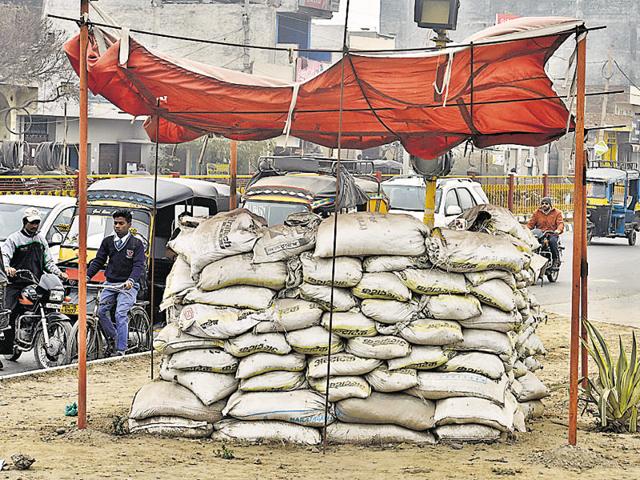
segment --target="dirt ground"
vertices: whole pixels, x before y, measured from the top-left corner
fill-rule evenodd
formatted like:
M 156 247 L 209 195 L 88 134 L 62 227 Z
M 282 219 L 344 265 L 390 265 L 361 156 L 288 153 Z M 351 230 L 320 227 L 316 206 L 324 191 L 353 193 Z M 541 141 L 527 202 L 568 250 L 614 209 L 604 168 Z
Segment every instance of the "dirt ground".
M 127 359 L 115 363 L 92 366 L 89 370 L 89 430 L 78 431 L 72 418 L 64 416 L 65 406 L 75 400 L 77 381 L 75 371 L 57 372 L 21 379 L 0 381 L 0 458 L 12 466 L 11 455 L 20 453 L 34 457 L 36 461 L 29 471 L 6 470 L 0 471 L 0 479 L 157 479 L 172 478 L 277 479 L 307 478 L 314 479 L 344 478 L 373 480 L 395 478 L 481 479 L 512 478 L 602 479 L 621 475 L 631 479 L 640 478 L 640 436 L 596 433 L 593 417 L 587 414 L 580 418 L 579 448 L 567 447 L 566 409 L 568 402 L 568 321 L 564 318 L 551 318 L 539 331 L 549 352 L 541 377 L 552 390 L 544 418 L 530 424 L 531 431 L 508 442 L 489 445 L 388 446 L 362 447 L 329 447 L 324 456 L 319 449 L 279 445 L 247 446 L 227 445 L 236 458 L 231 460 L 220 458 L 221 443 L 209 441 L 114 435 L 114 417 L 126 415 L 133 394 L 149 377 L 148 358 Z M 631 328 L 606 325 L 598 326 L 611 339 L 618 333 L 630 336 Z

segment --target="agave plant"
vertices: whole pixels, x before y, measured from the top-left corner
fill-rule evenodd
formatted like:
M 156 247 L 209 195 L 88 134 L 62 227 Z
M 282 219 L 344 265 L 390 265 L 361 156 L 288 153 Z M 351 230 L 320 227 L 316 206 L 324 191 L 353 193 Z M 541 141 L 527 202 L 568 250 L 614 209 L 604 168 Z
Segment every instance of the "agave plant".
M 638 411 L 640 400 L 640 361 L 638 357 L 636 337 L 633 332 L 631 351 L 629 358 L 624 349 L 620 335 L 619 338 L 619 351 L 617 361 L 613 359 L 606 341 L 597 329 L 589 322 L 585 322 L 590 342 L 583 342 L 598 368 L 598 376 L 593 379 L 589 378 L 585 389 L 586 399 L 588 403 L 596 404 L 602 428 L 620 431 L 626 430 L 632 433 L 637 432 Z

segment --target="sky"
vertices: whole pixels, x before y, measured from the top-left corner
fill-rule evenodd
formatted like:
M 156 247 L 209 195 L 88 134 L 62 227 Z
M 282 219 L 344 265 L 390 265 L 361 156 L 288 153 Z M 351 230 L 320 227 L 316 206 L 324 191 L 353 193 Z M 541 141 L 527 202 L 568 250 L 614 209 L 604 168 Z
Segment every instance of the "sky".
M 379 0 L 351 0 L 349 18 L 349 29 L 369 28 L 373 30 L 379 30 L 379 18 L 380 4 Z M 341 0 L 340 5 L 340 12 L 334 14 L 332 20 L 317 20 L 316 22 L 322 24 L 344 24 L 346 5 L 346 0 Z

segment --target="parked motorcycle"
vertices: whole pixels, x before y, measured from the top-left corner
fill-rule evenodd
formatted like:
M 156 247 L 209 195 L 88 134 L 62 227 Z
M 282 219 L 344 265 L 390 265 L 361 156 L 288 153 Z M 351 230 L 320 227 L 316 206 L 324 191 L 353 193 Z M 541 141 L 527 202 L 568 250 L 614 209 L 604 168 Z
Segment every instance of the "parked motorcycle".
M 561 242 L 558 234 L 553 231 L 543 231 L 539 229 L 534 229 L 532 232 L 538 241 L 540 245 L 535 253 L 539 254 L 547 259 L 547 263 L 542 269 L 540 273 L 540 278 L 543 282 L 545 275 L 549 282 L 554 283 L 556 282 L 558 278 L 563 255 L 564 247 Z M 559 255 L 558 260 L 558 264 L 554 267 L 549 238 L 552 236 L 558 236 L 558 249 Z
M 51 368 L 69 363 L 69 357 L 67 347 L 72 325 L 69 317 L 60 313 L 62 305 L 65 301 L 65 290 L 61 280 L 56 275 L 44 273 L 38 282 L 30 270 L 17 270 L 15 278 L 25 284 L 18 298 L 20 312 L 15 322 L 14 354 L 9 359 L 16 361 L 23 352 L 27 352 L 33 349 L 36 362 L 39 368 Z

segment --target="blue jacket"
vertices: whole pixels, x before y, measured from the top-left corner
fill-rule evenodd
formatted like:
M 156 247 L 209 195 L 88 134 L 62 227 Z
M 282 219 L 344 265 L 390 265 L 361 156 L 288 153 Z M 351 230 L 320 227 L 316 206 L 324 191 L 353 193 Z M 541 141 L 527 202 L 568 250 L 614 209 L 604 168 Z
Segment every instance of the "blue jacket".
M 139 239 L 131 235 L 122 249 L 118 251 L 115 246 L 115 235 L 111 235 L 103 239 L 96 256 L 90 263 L 87 271 L 87 275 L 90 279 L 101 269 L 107 264 L 105 273 L 107 281 L 113 283 L 121 283 L 131 279 L 134 283 L 140 283 L 141 278 L 145 272 L 145 254 L 143 242 Z

